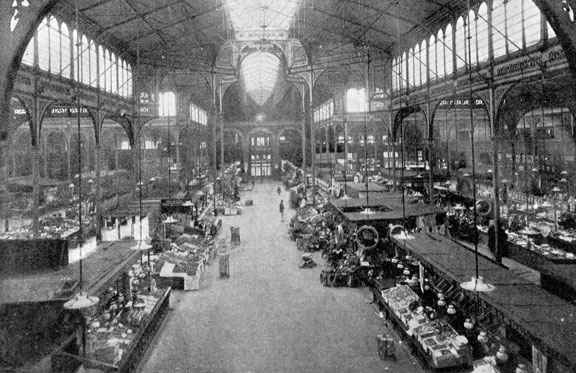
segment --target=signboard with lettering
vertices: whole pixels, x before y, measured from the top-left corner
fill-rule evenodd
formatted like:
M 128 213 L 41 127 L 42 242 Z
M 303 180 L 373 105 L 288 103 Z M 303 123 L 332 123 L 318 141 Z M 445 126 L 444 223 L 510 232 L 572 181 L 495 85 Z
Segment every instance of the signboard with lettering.
M 65 118 L 76 117 L 78 114 L 78 106 L 53 106 L 49 108 L 46 114 L 46 118 Z M 91 117 L 89 110 L 85 107 L 80 107 L 79 116 L 82 117 Z
M 155 110 L 155 104 L 154 95 L 144 91 L 142 91 L 139 95 L 139 112 L 141 116 L 154 116 L 156 115 Z
M 265 30 L 259 29 L 253 30 L 246 30 L 240 31 L 235 33 L 236 40 L 241 41 L 267 40 L 288 40 L 288 32 L 285 30 L 273 30 L 269 29 Z
M 190 206 L 183 206 L 184 203 L 189 200 L 183 199 L 162 199 L 161 202 L 160 209 L 162 214 L 167 214 L 169 215 L 177 213 L 190 214 L 191 210 Z
M 445 99 L 441 101 L 438 105 L 438 109 L 445 109 L 449 108 L 460 109 L 464 109 L 472 107 L 473 108 L 483 108 L 485 107 L 483 99 L 477 98 L 472 99 L 472 105 L 470 105 L 470 98 L 457 98 L 453 99 Z

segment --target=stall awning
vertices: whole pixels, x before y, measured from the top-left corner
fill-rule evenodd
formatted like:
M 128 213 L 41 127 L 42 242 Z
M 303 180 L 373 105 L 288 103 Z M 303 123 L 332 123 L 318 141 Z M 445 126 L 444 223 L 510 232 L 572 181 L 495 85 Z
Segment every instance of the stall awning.
M 479 274 L 485 281 L 496 286 L 494 291 L 487 293 L 478 293 L 481 299 L 517 325 L 536 342 L 559 356 L 563 362 L 569 364 L 571 368 L 576 368 L 576 347 L 573 343 L 573 339 L 576 334 L 576 306 L 561 299 L 547 292 L 540 287 L 524 279 L 507 269 L 481 256 L 478 258 Z M 414 233 L 414 240 L 395 240 L 398 245 L 405 248 L 418 260 L 426 266 L 458 283 L 470 280 L 475 274 L 475 257 L 473 252 L 451 240 L 438 234 L 422 233 Z

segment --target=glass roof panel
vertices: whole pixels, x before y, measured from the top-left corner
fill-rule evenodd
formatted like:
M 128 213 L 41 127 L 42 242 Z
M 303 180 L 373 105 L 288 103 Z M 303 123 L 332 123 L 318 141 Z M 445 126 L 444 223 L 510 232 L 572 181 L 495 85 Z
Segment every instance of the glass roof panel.
M 227 0 L 228 12 L 232 26 L 235 32 L 250 32 L 253 39 L 269 38 L 264 32 L 268 34 L 280 31 L 288 31 L 291 22 L 294 16 L 300 0 Z
M 280 64 L 280 60 L 274 54 L 265 52 L 256 52 L 249 55 L 242 61 L 241 70 L 246 90 L 250 96 L 258 105 L 262 105 L 271 95 L 277 80 Z

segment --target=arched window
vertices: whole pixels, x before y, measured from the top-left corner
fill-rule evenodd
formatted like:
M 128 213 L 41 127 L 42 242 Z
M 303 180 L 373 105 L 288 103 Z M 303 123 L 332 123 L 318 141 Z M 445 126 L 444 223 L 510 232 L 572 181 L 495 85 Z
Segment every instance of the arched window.
M 437 50 L 437 44 L 435 35 L 432 35 L 429 40 L 428 46 L 428 50 L 429 58 L 428 57 L 429 65 L 428 63 L 429 69 L 429 74 L 430 80 L 434 80 L 438 77 L 436 64 L 437 62 L 437 54 L 436 56 Z
M 523 4 L 527 1 L 519 0 L 508 0 L 506 7 L 508 11 L 507 14 L 507 33 L 506 33 L 508 40 L 508 53 L 511 53 L 523 49 Z
M 346 99 L 346 111 L 349 113 L 360 113 L 365 112 L 369 109 L 367 107 L 366 88 L 351 88 L 347 90 Z
M 97 47 L 95 43 L 91 40 L 90 41 L 89 51 L 90 57 L 90 65 L 89 82 L 88 84 L 92 87 L 97 87 L 98 83 L 97 68 L 98 63 L 97 52 Z
M 448 24 L 445 31 L 445 62 L 446 76 L 453 74 L 454 64 L 453 66 L 454 60 L 454 56 L 453 35 L 452 28 L 451 24 Z
M 409 53 L 405 52 L 402 55 L 401 67 L 400 84 L 400 89 L 403 90 L 407 88 L 408 86 L 408 75 L 407 64 L 408 54 Z
M 494 58 L 497 58 L 506 55 L 506 20 L 505 7 L 504 0 L 494 0 L 492 14 L 492 39 Z
M 127 97 L 126 75 L 126 71 L 125 62 L 123 59 L 119 59 L 119 81 L 120 85 L 119 94 L 123 97 Z
M 98 62 L 99 74 L 99 86 L 98 88 L 102 91 L 104 91 L 106 86 L 106 59 L 104 47 L 100 46 L 98 48 L 98 56 L 99 64 Z
M 82 69 L 81 82 L 87 85 L 90 83 L 90 44 L 84 34 L 81 39 L 81 63 Z
M 176 100 L 174 92 L 166 92 L 164 93 L 160 93 L 159 101 L 158 106 L 159 104 L 159 116 L 174 116 L 176 112 Z
M 445 51 L 444 42 L 445 44 L 443 30 L 439 30 L 437 35 L 436 42 L 436 56 L 437 74 L 439 79 L 445 76 L 445 60 L 444 55 Z
M 539 9 L 532 0 L 528 0 L 523 2 L 524 10 L 524 27 L 526 47 L 537 44 L 540 40 L 541 34 L 541 13 Z
M 466 35 L 470 34 L 471 39 L 470 40 L 470 58 L 471 56 L 470 66 L 474 66 L 478 65 L 477 44 L 477 36 L 476 23 L 475 21 L 476 15 L 474 11 L 470 9 L 468 16 L 467 22 L 469 27 L 469 32 L 467 29 Z M 468 43 L 466 46 L 468 47 Z
M 61 45 L 59 25 L 55 17 L 51 16 L 48 23 L 49 35 L 50 61 L 50 66 L 49 71 L 54 74 L 60 75 L 61 71 Z
M 61 27 L 61 76 L 68 78 L 72 78 L 71 73 L 72 72 L 71 65 L 73 60 L 71 50 L 73 44 L 71 40 L 69 30 L 66 24 L 62 22 Z
M 45 17 L 41 22 L 38 29 L 37 33 L 38 41 L 38 58 L 39 68 L 45 71 L 49 71 L 50 65 L 50 51 L 49 32 L 48 21 Z
M 458 18 L 455 29 L 454 33 L 455 39 L 455 50 L 456 68 L 457 70 L 462 68 L 465 66 L 468 59 L 467 55 L 467 51 L 466 40 L 467 32 L 464 27 L 464 16 Z
M 415 59 L 414 56 L 414 48 L 410 48 L 408 55 L 408 59 L 407 84 L 408 87 L 413 87 L 415 82 L 414 77 L 415 77 L 414 70 Z
M 488 9 L 486 3 L 483 3 L 478 10 L 478 14 L 476 20 L 476 30 L 477 48 L 478 62 L 480 63 L 488 61 L 489 51 L 489 44 L 488 21 Z
M 111 93 L 119 95 L 118 86 L 118 81 L 119 77 L 118 70 L 118 61 L 116 55 L 113 53 L 110 54 L 112 70 L 111 71 Z
M 133 93 L 132 80 L 132 71 L 131 66 L 129 63 L 127 66 L 127 86 L 128 88 L 127 93 L 128 97 L 132 97 Z
M 114 89 L 114 87 L 113 83 L 115 79 L 114 68 L 114 64 L 113 55 L 111 51 L 107 51 L 106 55 L 107 57 L 107 70 L 108 74 L 107 75 L 106 90 L 113 93 Z
M 426 61 L 427 45 L 427 41 L 425 38 L 421 43 L 419 48 L 420 52 L 419 55 L 420 65 L 419 63 L 420 69 L 420 84 L 423 85 L 427 82 L 427 65 Z
M 399 70 L 398 61 L 399 57 L 397 57 L 393 59 L 392 66 L 392 88 L 393 90 L 397 90 L 399 85 L 398 82 L 398 68 Z
M 30 40 L 22 58 L 22 63 L 27 65 L 29 66 L 33 66 L 34 64 L 34 42 L 35 36 L 33 36 Z

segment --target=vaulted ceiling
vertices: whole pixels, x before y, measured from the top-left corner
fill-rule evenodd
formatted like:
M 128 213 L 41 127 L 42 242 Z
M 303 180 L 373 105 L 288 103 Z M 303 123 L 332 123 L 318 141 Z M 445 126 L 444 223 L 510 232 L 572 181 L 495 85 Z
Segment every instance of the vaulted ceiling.
M 287 37 L 299 39 L 305 46 L 348 44 L 367 46 L 379 50 L 392 52 L 398 44 L 403 45 L 430 33 L 439 24 L 449 18 L 452 10 L 467 7 L 467 0 L 296 0 L 295 10 L 286 6 L 278 8 L 276 4 L 283 4 L 289 1 L 285 0 L 61 0 L 52 12 L 69 20 L 75 20 L 77 10 L 80 28 L 95 38 L 107 41 L 135 59 L 138 55 L 141 61 L 158 61 L 168 59 L 168 63 L 181 68 L 195 68 L 210 66 L 216 52 L 224 45 L 235 39 L 238 25 L 271 25 L 278 16 L 291 16 Z M 260 12 L 264 19 L 259 19 L 248 13 L 237 16 L 230 13 L 230 9 L 235 7 Z
M 173 79 L 181 84 L 192 74 L 211 71 L 214 66 L 222 68 L 222 61 L 228 73 L 236 76 L 240 85 L 234 90 L 242 96 L 233 100 L 244 103 L 244 113 L 269 107 L 272 101 L 277 102 L 287 95 L 283 64 L 287 58 L 271 41 L 297 40 L 307 56 L 321 55 L 333 65 L 340 65 L 345 74 L 348 56 L 357 57 L 357 48 L 393 54 L 397 46 L 406 47 L 434 32 L 450 18 L 454 11 L 466 8 L 469 0 L 61 0 L 52 11 L 59 18 L 78 23 L 80 30 L 94 40 L 104 44 L 126 59 L 143 64 L 162 66 L 173 72 L 186 72 L 185 76 Z

